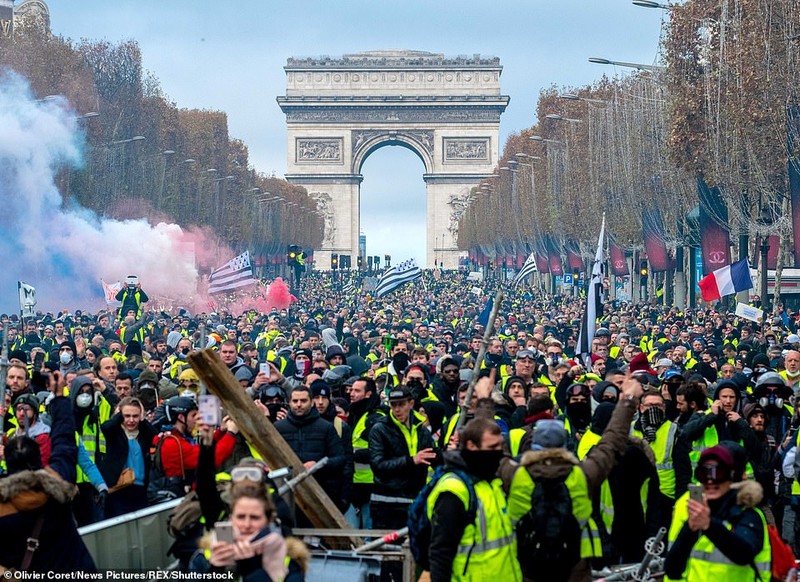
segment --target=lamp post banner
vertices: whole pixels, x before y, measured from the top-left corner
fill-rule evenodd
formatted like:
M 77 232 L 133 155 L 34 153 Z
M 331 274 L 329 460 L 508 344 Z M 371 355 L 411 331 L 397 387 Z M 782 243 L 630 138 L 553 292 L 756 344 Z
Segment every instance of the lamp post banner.
M 699 211 L 699 224 L 704 276 L 731 263 L 729 229 L 723 225 L 728 224 L 728 217 L 727 208 L 718 187 L 709 187 L 701 176 L 698 177 Z
M 787 136 L 788 158 L 788 171 L 792 216 L 794 267 L 800 267 L 800 106 L 796 105 L 787 106 Z
M 664 225 L 660 210 L 656 207 L 651 208 L 643 208 L 642 213 L 642 217 L 644 241 L 645 247 L 652 272 L 663 272 L 668 270 L 670 266 L 670 258 L 667 251 Z

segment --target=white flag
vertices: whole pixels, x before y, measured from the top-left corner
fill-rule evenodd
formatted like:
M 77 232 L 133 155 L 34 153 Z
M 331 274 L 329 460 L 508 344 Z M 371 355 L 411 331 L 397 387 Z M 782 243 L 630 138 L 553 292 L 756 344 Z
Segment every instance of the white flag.
M 34 287 L 21 281 L 18 281 L 19 302 L 21 315 L 24 317 L 31 317 L 35 315 L 35 311 L 34 309 L 37 303 L 36 296 L 36 291 Z
M 113 283 L 108 284 L 103 280 L 101 278 L 101 285 L 102 283 L 105 299 L 108 306 L 119 306 L 121 303 L 115 299 L 118 292 L 122 289 L 122 283 L 118 281 Z

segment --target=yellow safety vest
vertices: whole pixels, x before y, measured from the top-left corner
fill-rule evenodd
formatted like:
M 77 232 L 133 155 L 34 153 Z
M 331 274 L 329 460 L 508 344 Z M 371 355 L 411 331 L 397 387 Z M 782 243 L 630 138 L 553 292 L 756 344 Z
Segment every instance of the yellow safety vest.
M 600 536 L 596 524 L 592 518 L 592 507 L 585 475 L 579 466 L 574 466 L 565 481 L 566 486 L 572 500 L 572 512 L 578 522 L 581 531 L 580 548 L 581 558 L 602 557 L 602 550 Z M 514 526 L 531 508 L 532 493 L 535 485 L 531 476 L 525 467 L 521 466 L 515 473 L 512 480 L 508 497 L 508 513 Z
M 369 414 L 368 411 L 361 416 L 353 429 L 352 436 L 352 442 L 354 451 L 368 449 L 369 445 L 368 441 L 362 436 L 366 429 L 366 425 Z M 374 483 L 374 475 L 369 463 L 361 463 L 355 462 L 354 469 L 353 483 L 371 484 Z M 382 416 L 386 415 L 378 409 L 377 413 Z
M 477 498 L 477 513 L 474 521 L 466 526 L 462 534 L 452 568 L 451 581 L 474 581 L 483 580 L 522 581 L 522 575 L 517 556 L 516 538 L 513 527 L 508 515 L 505 497 L 500 479 L 495 479 L 490 483 L 484 480 L 474 483 L 475 494 Z M 433 520 L 433 512 L 438 497 L 443 493 L 452 493 L 464 503 L 465 509 L 469 507 L 469 492 L 465 483 L 455 474 L 447 473 L 435 485 L 427 500 L 427 511 L 429 519 Z
M 613 498 L 607 478 L 601 485 L 598 500 L 601 517 L 608 533 L 611 534 L 615 511 L 613 502 Z M 594 446 L 599 443 L 601 439 L 601 435 L 589 429 L 584 434 L 578 444 L 576 455 L 581 462 Z
M 707 448 L 713 447 L 719 443 L 719 436 L 715 425 L 710 425 L 704 432 L 702 436 L 693 442 L 690 454 L 690 459 L 692 467 L 692 481 L 697 482 L 694 478 L 694 471 L 698 464 L 701 453 Z M 746 467 L 746 472 L 745 477 L 748 479 L 754 479 L 754 471 L 750 462 L 748 461 Z M 742 444 L 740 439 L 739 444 Z
M 650 444 L 656 458 L 656 467 L 659 478 L 659 486 L 660 490 L 663 494 L 671 499 L 675 499 L 675 482 L 676 480 L 672 455 L 677 437 L 678 425 L 670 421 L 665 421 L 659 428 L 656 433 L 656 438 L 654 442 Z M 632 430 L 632 434 L 643 439 L 643 434 L 637 430 Z M 697 456 L 699 460 L 699 453 Z
M 693 547 L 682 580 L 689 582 L 712 580 L 716 580 L 728 582 L 751 582 L 757 578 L 752 565 L 738 565 L 733 562 L 719 550 L 715 548 L 713 544 L 705 535 L 701 535 Z M 771 549 L 766 521 L 761 511 L 753 507 L 761 519 L 763 530 L 763 543 L 761 549 L 754 559 L 754 563 L 762 581 L 771 581 Z M 690 494 L 686 492 L 676 503 L 668 538 L 670 544 L 674 543 L 688 518 L 687 502 Z M 725 522 L 726 527 L 731 530 L 734 525 Z M 665 577 L 665 581 L 675 580 Z
M 521 444 L 521 442 L 526 432 L 524 428 L 514 428 L 509 431 L 509 446 L 512 457 L 516 457 L 519 455 L 519 451 Z
M 82 435 L 76 432 L 76 439 L 79 438 L 83 443 L 85 449 L 94 463 L 97 464 L 102 457 L 106 452 L 106 442 L 105 437 L 99 427 L 110 418 L 112 410 L 109 403 L 102 397 L 99 405 L 98 422 L 94 425 L 90 425 L 88 417 L 84 419 Z M 78 465 L 76 483 L 91 482 Z

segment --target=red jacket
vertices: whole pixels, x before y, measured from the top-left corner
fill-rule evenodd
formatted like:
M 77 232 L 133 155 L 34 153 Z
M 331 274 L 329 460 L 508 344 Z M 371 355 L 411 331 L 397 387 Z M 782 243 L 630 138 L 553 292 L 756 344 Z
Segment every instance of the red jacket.
M 197 467 L 200 448 L 199 444 L 194 444 L 178 432 L 174 430 L 167 433 L 162 433 L 155 437 L 153 444 L 156 448 L 162 437 L 166 437 L 160 451 L 162 468 L 165 476 L 170 477 L 193 475 Z M 218 429 L 213 436 L 216 442 L 215 453 L 215 466 L 218 467 L 232 454 L 236 440 L 233 435 Z

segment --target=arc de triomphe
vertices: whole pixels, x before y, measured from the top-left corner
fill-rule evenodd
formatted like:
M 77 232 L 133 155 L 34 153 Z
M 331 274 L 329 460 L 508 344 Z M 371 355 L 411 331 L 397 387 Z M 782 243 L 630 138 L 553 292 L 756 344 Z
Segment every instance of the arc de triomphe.
M 399 145 L 411 149 L 424 163 L 427 200 L 427 265 L 431 267 L 437 258 L 447 269 L 459 266 L 456 242 L 458 217 L 467 205 L 470 189 L 494 171 L 499 155 L 499 120 L 510 99 L 500 93 L 501 66 L 498 58 L 478 56 L 447 58 L 441 54 L 413 51 L 373 51 L 336 58 L 289 58 L 286 66 L 287 94 L 276 99 L 286 116 L 288 132 L 288 168 L 286 180 L 305 187 L 316 200 L 325 217 L 324 243 L 314 256 L 320 269 L 329 268 L 331 253 L 349 254 L 355 266 L 359 248 L 361 167 L 368 156 L 383 145 Z

